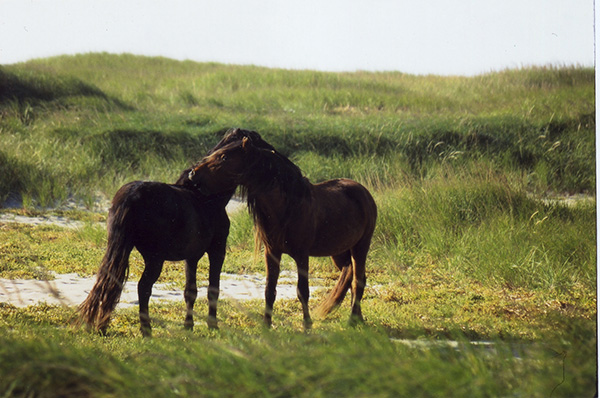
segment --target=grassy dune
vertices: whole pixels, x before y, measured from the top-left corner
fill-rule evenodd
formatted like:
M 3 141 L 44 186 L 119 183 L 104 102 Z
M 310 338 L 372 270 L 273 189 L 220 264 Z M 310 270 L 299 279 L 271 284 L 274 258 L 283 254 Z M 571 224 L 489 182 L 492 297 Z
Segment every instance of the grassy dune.
M 324 73 L 196 63 L 124 55 L 90 54 L 46 59 L 0 67 L 0 199 L 21 197 L 24 208 L 6 211 L 37 215 L 72 198 L 91 207 L 98 196 L 109 198 L 126 181 L 140 178 L 174 182 L 180 171 L 202 157 L 230 126 L 255 130 L 294 161 L 313 182 L 335 177 L 351 177 L 372 190 L 379 208 L 378 224 L 367 266 L 369 287 L 365 299 L 366 328 L 347 329 L 348 302 L 329 319 L 317 322 L 313 333 L 302 334 L 300 305 L 295 301 L 277 300 L 274 331 L 264 332 L 259 323 L 262 302 L 223 302 L 220 307 L 221 331 L 213 333 L 200 323 L 192 335 L 181 330 L 183 304 L 152 307 L 157 339 L 139 340 L 135 310 L 118 310 L 108 336 L 102 338 L 69 327 L 74 309 L 39 305 L 24 309 L 1 305 L 0 335 L 5 342 L 0 348 L 0 392 L 16 396 L 88 395 L 93 396 L 463 396 L 592 396 L 596 386 L 596 254 L 594 69 L 555 67 L 509 70 L 473 77 L 414 76 L 398 73 Z M 105 214 L 51 210 L 88 223 L 78 230 L 8 224 L 0 226 L 0 277 L 48 278 L 50 271 L 94 275 L 106 245 L 106 232 L 94 223 L 105 219 Z M 262 261 L 255 259 L 251 218 L 243 213 L 233 216 L 225 272 L 263 272 Z M 337 276 L 328 259 L 312 259 L 311 274 L 331 286 Z M 446 345 L 417 348 L 389 339 L 459 340 L 459 351 Z M 168 264 L 160 281 L 183 285 L 183 266 Z M 131 278 L 136 280 L 144 268 L 138 254 L 133 256 Z M 580 193 L 589 197 L 572 205 L 556 199 Z M 494 341 L 493 350 L 472 344 L 469 340 Z M 198 280 L 206 280 L 208 263 L 202 259 Z M 197 307 L 201 317 L 207 308 L 205 299 Z M 295 269 L 284 256 L 283 269 Z
M 2 142 L 0 163 L 9 173 L 0 180 L 0 193 L 20 192 L 36 204 L 48 205 L 72 195 L 83 196 L 101 191 L 109 197 L 122 182 L 132 178 L 175 179 L 176 171 L 197 160 L 215 143 L 222 129 L 237 125 L 261 132 L 268 141 L 299 163 L 310 178 L 319 180 L 342 174 L 386 186 L 398 183 L 398 176 L 404 173 L 423 178 L 443 167 L 483 161 L 522 181 L 518 183 L 536 192 L 586 192 L 594 190 L 594 74 L 592 69 L 567 68 L 544 68 L 502 72 L 468 78 L 419 77 L 397 73 L 327 73 L 179 62 L 163 59 L 97 54 L 71 57 L 60 57 L 1 67 Z

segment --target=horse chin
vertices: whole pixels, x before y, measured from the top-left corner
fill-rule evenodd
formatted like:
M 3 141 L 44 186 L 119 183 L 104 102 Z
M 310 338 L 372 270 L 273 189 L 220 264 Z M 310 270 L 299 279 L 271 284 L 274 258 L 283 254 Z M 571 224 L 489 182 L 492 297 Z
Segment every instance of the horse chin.
M 195 185 L 199 192 L 203 195 L 208 196 L 212 195 L 212 193 L 205 185 L 195 184 Z
M 195 181 L 191 179 L 190 178 L 186 185 L 191 188 L 195 190 L 201 194 L 205 196 L 210 196 L 212 193 L 205 185 L 198 181 Z
M 203 195 L 208 196 L 211 194 L 210 190 L 195 177 L 195 171 L 191 170 L 188 175 L 188 183 L 192 186 Z
M 202 181 L 196 177 L 191 174 L 188 178 L 189 182 L 193 187 L 196 190 L 200 193 L 205 196 L 218 195 L 220 194 L 236 188 L 238 185 L 233 185 L 232 187 L 214 186 L 212 188 L 204 181 Z

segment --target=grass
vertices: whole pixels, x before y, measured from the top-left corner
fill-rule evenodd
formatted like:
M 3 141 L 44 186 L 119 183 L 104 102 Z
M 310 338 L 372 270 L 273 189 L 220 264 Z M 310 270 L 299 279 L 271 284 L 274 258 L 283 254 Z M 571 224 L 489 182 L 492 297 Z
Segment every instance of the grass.
M 446 174 L 445 178 L 416 184 L 408 190 L 395 190 L 384 192 L 378 202 L 381 212 L 375 239 L 379 246 L 391 250 L 391 262 L 400 261 L 410 264 L 418 263 L 423 256 L 451 270 L 490 284 L 517 287 L 569 290 L 576 284 L 581 282 L 591 287 L 595 284 L 595 238 L 593 233 L 595 226 L 595 203 L 583 203 L 575 207 L 541 202 L 514 188 L 501 176 L 483 166 L 478 169 L 479 176 L 466 177 L 463 172 Z
M 0 381 L 0 389 L 14 396 L 173 396 L 328 396 L 336 395 L 353 396 L 494 396 L 510 394 L 535 397 L 555 396 L 584 396 L 594 389 L 594 347 L 578 339 L 570 339 L 573 343 L 546 341 L 531 343 L 499 341 L 491 348 L 482 348 L 460 339 L 458 350 L 447 345 L 433 345 L 420 349 L 389 339 L 386 332 L 373 327 L 358 329 L 345 328 L 338 320 L 319 325 L 319 330 L 306 334 L 282 322 L 275 330 L 267 331 L 258 326 L 259 319 L 247 319 L 248 309 L 226 301 L 221 305 L 225 321 L 217 333 L 201 326 L 192 334 L 184 331 L 177 325 L 183 312 L 183 305 L 161 306 L 156 315 L 162 321 L 153 340 L 141 340 L 135 333 L 137 318 L 134 311 L 122 311 L 117 314 L 110 335 L 102 337 L 63 328 L 70 320 L 70 311 L 60 307 L 41 307 L 18 310 L 2 307 L 3 344 L 0 350 L 0 370 L 4 376 Z M 572 325 L 578 336 L 593 340 L 595 331 L 583 325 Z
M 16 192 L 27 198 L 27 202 L 49 205 L 73 196 L 89 201 L 98 191 L 109 197 L 123 182 L 135 178 L 172 180 L 175 173 L 202 157 L 225 127 L 238 126 L 257 130 L 279 150 L 297 160 L 307 174 L 317 180 L 331 177 L 330 172 L 352 173 L 354 164 L 369 165 L 369 178 L 384 185 L 394 184 L 399 169 L 416 176 L 427 176 L 443 163 L 468 163 L 483 158 L 499 168 L 521 175 L 529 189 L 538 192 L 592 192 L 595 186 L 594 159 L 594 70 L 582 68 L 537 68 L 500 72 L 469 78 L 416 77 L 399 73 L 327 73 L 192 63 L 126 55 L 91 54 L 47 59 L 1 67 L 0 171 L 0 193 Z M 324 169 L 315 165 L 325 161 Z
M 594 70 L 574 67 L 551 67 L 501 71 L 471 78 L 405 75 L 400 73 L 326 73 L 186 62 L 126 55 L 90 54 L 45 59 L 0 67 L 0 199 L 21 197 L 24 208 L 1 211 L 27 215 L 59 215 L 84 222 L 84 227 L 72 230 L 51 226 L 0 225 L 0 277 L 48 279 L 55 272 L 94 275 L 106 246 L 105 214 L 88 211 L 45 209 L 74 199 L 93 210 L 96 198 L 110 198 L 121 184 L 134 179 L 175 180 L 180 171 L 203 156 L 231 125 L 254 129 L 299 165 L 312 182 L 342 176 L 358 180 L 371 189 L 379 208 L 379 218 L 367 266 L 368 287 L 364 301 L 365 328 L 347 328 L 348 301 L 329 318 L 317 321 L 312 333 L 301 332 L 301 309 L 297 300 L 277 300 L 273 331 L 261 327 L 262 301 L 219 303 L 220 332 L 209 331 L 201 321 L 192 334 L 182 331 L 184 303 L 151 306 L 156 338 L 140 340 L 136 309 L 117 310 L 107 336 L 100 337 L 72 327 L 74 308 L 42 305 L 21 308 L 0 304 L 0 392 L 7 396 L 476 396 L 591 396 L 596 390 L 596 210 L 594 197 L 569 205 L 559 199 L 574 193 L 590 196 L 595 192 L 595 123 Z M 255 258 L 251 218 L 243 212 L 233 216 L 224 271 L 234 273 L 263 273 L 262 258 Z M 311 275 L 331 287 L 338 276 L 328 259 L 311 259 Z M 183 286 L 183 265 L 167 264 L 159 281 Z M 134 251 L 130 279 L 137 280 L 143 270 L 142 258 Z M 201 259 L 198 280 L 207 281 L 208 261 Z M 285 256 L 281 267 L 293 271 L 294 263 Z M 203 297 L 196 307 L 204 315 L 208 304 Z M 402 343 L 403 339 L 428 342 L 423 346 Z M 493 341 L 492 349 L 469 341 Z M 310 302 L 316 306 L 324 293 L 317 293 Z M 458 341 L 459 350 L 446 342 Z

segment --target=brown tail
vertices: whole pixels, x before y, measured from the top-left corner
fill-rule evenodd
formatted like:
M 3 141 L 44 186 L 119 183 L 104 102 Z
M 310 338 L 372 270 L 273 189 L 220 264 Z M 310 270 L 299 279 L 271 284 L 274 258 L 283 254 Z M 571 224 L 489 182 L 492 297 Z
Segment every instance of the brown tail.
M 96 282 L 85 301 L 79 306 L 80 320 L 96 330 L 104 331 L 108 325 L 112 313 L 119 301 L 123 287 L 128 275 L 129 255 L 133 248 L 131 241 L 131 235 L 128 231 L 127 215 L 129 211 L 128 206 L 112 206 L 118 210 L 109 216 L 108 239 L 108 247 L 97 274 Z
M 327 298 L 314 311 L 317 316 L 324 317 L 333 311 L 333 309 L 340 305 L 343 301 L 347 292 L 351 285 L 353 278 L 353 274 L 352 265 L 350 264 L 343 267 L 337 282 Z

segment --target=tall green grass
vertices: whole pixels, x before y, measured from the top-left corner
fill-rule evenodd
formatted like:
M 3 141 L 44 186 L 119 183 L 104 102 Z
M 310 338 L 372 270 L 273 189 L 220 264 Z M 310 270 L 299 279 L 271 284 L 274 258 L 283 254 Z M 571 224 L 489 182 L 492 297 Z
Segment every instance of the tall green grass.
M 176 61 L 127 55 L 88 54 L 38 60 L 0 68 L 0 199 L 21 194 L 25 207 L 54 205 L 74 197 L 90 205 L 98 194 L 110 198 L 119 186 L 132 179 L 175 181 L 180 171 L 203 156 L 231 125 L 253 129 L 298 164 L 313 183 L 334 177 L 350 177 L 367 185 L 375 194 L 380 210 L 373 255 L 395 273 L 412 264 L 432 264 L 494 286 L 512 286 L 567 291 L 577 285 L 590 290 L 594 280 L 594 206 L 571 207 L 541 203 L 538 197 L 576 192 L 591 193 L 595 190 L 595 127 L 594 70 L 574 67 L 551 67 L 501 71 L 471 78 L 405 75 L 401 73 L 322 73 Z M 251 223 L 248 218 L 235 219 L 230 242 L 231 256 L 245 256 L 252 243 Z M 260 266 L 254 260 L 244 267 L 254 269 Z M 317 270 L 330 264 L 316 260 Z
M 27 63 L 0 67 L 0 133 L 3 139 L 0 148 L 0 194 L 20 193 L 45 206 L 69 196 L 93 196 L 99 190 L 109 197 L 122 182 L 135 178 L 174 180 L 178 171 L 202 157 L 226 127 L 239 126 L 257 130 L 283 153 L 300 162 L 305 172 L 317 180 L 331 177 L 329 171 L 351 176 L 356 165 L 370 165 L 370 177 L 392 186 L 399 170 L 390 175 L 389 164 L 402 164 L 402 171 L 424 177 L 440 163 L 467 163 L 484 158 L 498 168 L 523 173 L 528 189 L 538 192 L 592 192 L 595 186 L 594 139 L 594 70 L 582 68 L 535 68 L 500 72 L 469 78 L 420 77 L 397 73 L 324 73 L 196 63 L 125 55 L 89 54 L 32 61 Z M 319 168 L 324 157 L 329 169 Z
M 413 182 L 408 189 L 388 190 L 377 196 L 380 212 L 374 245 L 381 250 L 382 260 L 398 272 L 409 266 L 429 266 L 429 261 L 455 274 L 456 278 L 471 278 L 491 286 L 548 290 L 569 292 L 581 285 L 592 291 L 596 278 L 595 202 L 586 202 L 573 206 L 556 202 L 544 202 L 532 197 L 504 176 L 481 164 L 478 171 L 465 174 L 465 170 L 447 170 L 445 178 Z
M 132 179 L 175 181 L 180 171 L 202 157 L 231 125 L 253 129 L 298 164 L 313 183 L 333 177 L 352 177 L 374 190 L 381 211 L 375 249 L 387 263 L 414 263 L 427 258 L 481 280 L 506 285 L 567 289 L 581 282 L 588 287 L 593 279 L 593 207 L 567 208 L 542 204 L 535 197 L 569 193 L 592 193 L 595 188 L 594 69 L 571 67 L 549 67 L 502 71 L 474 77 L 413 76 L 400 73 L 322 73 L 176 61 L 127 55 L 88 54 L 37 60 L 0 68 L 0 199 L 21 194 L 25 207 L 54 205 L 74 197 L 90 205 L 98 194 L 109 199 L 120 185 Z M 248 220 L 240 231 L 232 234 L 232 246 L 243 252 L 251 245 Z
M 102 337 L 40 324 L 31 311 L 15 311 L 11 314 L 0 308 L 20 335 L 0 329 L 4 343 L 0 347 L 0 390 L 5 396 L 24 397 L 90 396 L 168 397 L 187 396 L 216 397 L 318 397 L 341 396 L 361 397 L 424 396 L 459 396 L 482 397 L 512 395 L 533 397 L 562 396 L 586 396 L 594 392 L 593 351 L 580 340 L 572 347 L 566 344 L 515 344 L 498 342 L 490 347 L 480 347 L 460 339 L 457 348 L 444 344 L 431 344 L 419 348 L 392 340 L 379 330 L 344 330 L 339 328 L 307 334 L 287 329 L 270 331 L 249 331 L 233 326 L 217 332 L 188 333 L 182 330 L 160 331 L 160 335 L 150 341 L 119 334 Z M 67 315 L 61 308 L 45 307 L 45 316 L 60 324 Z M 585 338 L 594 338 L 588 329 Z M 119 321 L 128 321 L 122 314 Z M 136 318 L 131 312 L 126 318 Z
M 299 166 L 313 183 L 335 177 L 350 177 L 368 186 L 378 205 L 379 217 L 367 265 L 368 286 L 364 301 L 366 328 L 352 331 L 341 325 L 347 315 L 348 303 L 308 334 L 298 332 L 302 314 L 295 300 L 277 300 L 274 331 L 265 332 L 259 327 L 263 302 L 220 303 L 221 331 L 214 333 L 199 324 L 192 335 L 179 330 L 184 305 L 157 305 L 151 308 L 157 339 L 139 341 L 136 310 L 117 311 L 108 336 L 100 337 L 69 328 L 73 309 L 43 306 L 21 309 L 0 305 L 0 395 L 13 396 L 427 396 L 593 396 L 596 370 L 596 213 L 594 197 L 571 206 L 555 199 L 571 193 L 595 193 L 595 119 L 594 70 L 589 68 L 551 67 L 501 71 L 474 77 L 413 76 L 400 73 L 324 73 L 177 61 L 128 55 L 87 54 L 38 60 L 0 67 L 0 201 L 20 195 L 25 209 L 12 211 L 28 214 L 39 212 L 36 206 L 54 206 L 72 198 L 91 206 L 98 195 L 109 199 L 123 183 L 135 179 L 174 181 L 183 169 L 200 159 L 232 125 L 255 130 Z M 104 250 L 106 230 L 90 223 L 78 231 L 7 224 L 0 228 L 0 276 L 45 279 L 54 271 L 94 275 Z M 262 258 L 255 258 L 251 216 L 233 214 L 224 271 L 237 273 L 262 272 Z M 465 343 L 459 351 L 433 345 L 419 350 L 388 338 L 492 340 L 498 344 L 492 353 Z M 311 276 L 330 287 L 338 276 L 329 259 L 311 259 Z M 165 266 L 161 281 L 182 284 L 182 266 Z M 144 268 L 140 257 L 134 252 L 130 277 L 137 279 Z M 105 218 L 72 212 L 67 215 L 92 221 Z M 199 278 L 207 275 L 208 262 L 200 261 Z M 295 265 L 285 256 L 282 267 L 293 271 Z M 198 304 L 202 314 L 208 303 L 203 298 Z M 324 293 L 317 293 L 310 303 L 318 303 Z

